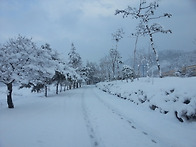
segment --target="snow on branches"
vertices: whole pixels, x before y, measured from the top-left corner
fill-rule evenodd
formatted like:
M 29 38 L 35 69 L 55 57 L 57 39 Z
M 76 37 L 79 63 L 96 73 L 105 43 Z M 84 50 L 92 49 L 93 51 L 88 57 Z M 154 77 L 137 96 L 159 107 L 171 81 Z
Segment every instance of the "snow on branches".
M 155 0 L 154 2 L 147 3 L 147 0 L 140 0 L 140 3 L 138 8 L 136 8 L 128 6 L 129 7 L 123 10 L 116 10 L 115 15 L 122 14 L 123 14 L 123 18 L 130 16 L 132 16 L 133 19 L 139 19 L 139 23 L 137 27 L 136 28 L 136 33 L 132 33 L 133 36 L 138 36 L 136 37 L 143 35 L 143 36 L 148 35 L 150 40 L 151 46 L 152 49 L 156 57 L 156 60 L 159 73 L 159 76 L 162 77 L 161 72 L 161 70 L 159 62 L 158 54 L 154 46 L 154 43 L 153 34 L 158 33 L 171 33 L 173 32 L 169 29 L 170 30 L 165 30 L 160 24 L 152 22 L 154 20 L 156 20 L 165 17 L 170 18 L 172 15 L 169 13 L 165 13 L 161 15 L 156 16 L 155 12 L 159 6 L 158 1 L 159 0 Z
M 8 106 L 9 108 L 13 108 L 12 97 L 11 98 L 12 92 L 12 86 L 13 82 L 23 85 L 20 87 L 33 87 L 33 88 L 37 87 L 38 89 L 43 88 L 47 89 L 47 85 L 52 84 L 52 79 L 56 73 L 60 73 L 65 77 L 64 80 L 70 79 L 76 81 L 81 81 L 81 76 L 76 73 L 75 69 L 71 68 L 65 63 L 61 61 L 57 52 L 53 51 L 49 44 L 42 45 L 41 47 L 37 47 L 35 43 L 31 39 L 19 35 L 17 38 L 13 38 L 8 40 L 5 44 L 0 46 L 0 82 L 4 83 L 7 87 L 9 92 L 7 96 Z M 44 94 L 47 96 L 47 93 Z

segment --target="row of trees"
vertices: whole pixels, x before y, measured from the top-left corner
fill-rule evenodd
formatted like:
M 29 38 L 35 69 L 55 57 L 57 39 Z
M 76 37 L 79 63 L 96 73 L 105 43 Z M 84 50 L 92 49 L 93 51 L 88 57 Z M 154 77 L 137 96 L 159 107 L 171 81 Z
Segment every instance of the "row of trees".
M 69 54 L 69 65 L 75 69 L 76 71 L 88 85 L 91 84 L 95 84 L 101 81 L 107 81 L 123 79 L 133 79 L 135 76 L 135 74 L 133 70 L 130 66 L 126 65 L 122 62 L 122 58 L 120 54 L 117 49 L 117 45 L 119 40 L 115 39 L 116 43 L 116 48 L 114 49 L 110 49 L 107 55 L 100 60 L 99 64 L 91 62 L 87 62 L 85 66 L 83 66 L 82 61 L 80 56 L 76 51 L 74 44 L 71 45 L 71 50 Z M 119 33 L 123 30 L 118 31 L 112 35 L 117 35 L 118 33 L 118 38 L 123 38 L 121 37 L 123 36 L 119 37 L 121 33 Z
M 32 87 L 32 91 L 38 91 L 41 89 L 45 89 L 45 96 L 47 96 L 48 85 L 52 84 L 52 83 L 56 85 L 56 93 L 58 94 L 60 84 L 61 90 L 63 86 L 69 88 L 75 87 L 74 88 L 81 86 L 83 80 L 74 67 L 75 62 L 67 64 L 67 63 L 62 61 L 59 56 L 58 53 L 52 50 L 49 44 L 46 44 L 39 47 L 30 39 L 19 35 L 17 38 L 10 39 L 4 44 L 0 46 L 0 82 L 4 83 L 7 87 L 7 100 L 8 108 L 15 108 L 12 99 L 12 91 L 13 83 L 17 83 L 21 87 L 19 88 L 28 87 L 28 88 Z M 72 60 L 71 56 L 69 60 Z M 71 55 L 73 53 L 70 53 L 70 57 Z
M 56 85 L 56 95 L 60 91 L 67 89 L 76 88 L 81 87 L 82 82 L 86 82 L 86 84 L 94 84 L 101 81 L 115 79 L 119 78 L 122 75 L 121 66 L 122 63 L 120 55 L 117 49 L 111 49 L 109 53 L 109 57 L 104 58 L 107 60 L 102 60 L 99 65 L 96 63 L 89 62 L 83 67 L 81 56 L 76 52 L 76 49 L 73 43 L 71 45 L 71 49 L 68 55 L 68 63 L 59 58 L 59 54 L 52 49 L 48 43 L 39 47 L 31 39 L 19 35 L 17 38 L 13 38 L 8 40 L 4 45 L 0 45 L 0 82 L 4 83 L 7 87 L 7 100 L 8 108 L 15 108 L 12 99 L 12 93 L 13 83 L 16 83 L 21 88 L 32 88 L 32 92 L 39 92 L 42 90 L 44 90 L 46 98 L 48 94 L 48 86 L 52 84 Z
M 91 62 L 87 62 L 85 66 L 83 66 L 82 60 L 81 56 L 77 53 L 75 45 L 72 42 L 70 51 L 68 54 L 68 61 L 66 62 L 60 58 L 58 53 L 53 50 L 48 43 L 39 47 L 32 41 L 32 38 L 24 37 L 20 35 L 16 38 L 13 38 L 8 40 L 4 45 L 0 45 L 0 82 L 4 83 L 7 87 L 7 100 L 8 108 L 15 108 L 12 99 L 12 93 L 13 83 L 17 84 L 21 88 L 32 88 L 31 92 L 37 92 L 44 91 L 46 98 L 48 94 L 48 86 L 52 84 L 56 86 L 56 95 L 60 91 L 67 89 L 69 89 L 81 87 L 82 83 L 90 84 L 94 84 L 102 81 L 115 79 L 119 78 L 122 74 L 122 70 L 121 65 L 122 63 L 120 55 L 117 49 L 111 49 L 109 55 L 105 59 L 107 60 L 102 60 L 99 65 L 96 63 Z

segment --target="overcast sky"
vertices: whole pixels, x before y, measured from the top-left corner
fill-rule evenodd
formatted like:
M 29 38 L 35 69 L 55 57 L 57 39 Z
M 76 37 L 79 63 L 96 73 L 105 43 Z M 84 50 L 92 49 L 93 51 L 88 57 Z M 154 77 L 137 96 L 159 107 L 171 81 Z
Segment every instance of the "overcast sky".
M 49 43 L 53 49 L 57 50 L 61 55 L 61 57 L 67 58 L 67 55 L 70 50 L 72 41 L 74 43 L 77 51 L 85 62 L 86 60 L 93 61 L 97 61 L 108 53 L 109 49 L 114 48 L 115 43 L 112 39 L 112 35 L 118 28 L 123 28 L 125 33 L 123 38 L 119 43 L 119 51 L 125 60 L 133 54 L 134 43 L 135 39 L 129 34 L 135 32 L 135 28 L 138 22 L 130 17 L 123 19 L 121 15 L 115 16 L 114 14 L 116 9 L 123 9 L 128 6 L 138 7 L 139 0 L 0 0 L 0 43 L 3 44 L 10 38 L 16 37 L 20 34 L 27 37 L 32 37 L 35 42 L 39 45 Z M 168 49 L 177 50 L 196 50 L 196 41 L 194 42 L 196 39 L 196 0 L 161 0 L 158 10 L 160 12 L 167 12 L 173 14 L 171 19 L 164 18 L 157 21 L 167 29 L 171 29 L 173 33 L 171 34 L 159 34 L 155 35 L 155 45 L 158 50 Z M 139 40 L 139 48 L 146 50 L 149 48 L 148 38 L 146 37 Z

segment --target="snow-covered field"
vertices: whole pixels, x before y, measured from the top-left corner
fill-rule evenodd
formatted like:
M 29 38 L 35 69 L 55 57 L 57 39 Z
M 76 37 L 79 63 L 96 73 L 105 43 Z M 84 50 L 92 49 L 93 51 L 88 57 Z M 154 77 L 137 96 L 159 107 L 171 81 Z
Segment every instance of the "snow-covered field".
M 0 147 L 61 147 L 63 146 L 70 147 L 136 147 L 189 147 L 195 147 L 196 133 L 196 122 L 192 121 L 179 122 L 170 111 L 172 109 L 166 109 L 170 112 L 166 114 L 159 113 L 158 108 L 154 111 L 146 107 L 148 103 L 141 103 L 140 100 L 132 102 L 104 92 L 93 86 L 85 86 L 85 87 L 68 91 L 55 95 L 53 90 L 50 91 L 48 98 L 43 97 L 44 93 L 30 93 L 29 89 L 18 90 L 15 86 L 13 93 L 13 100 L 15 105 L 15 109 L 8 109 L 6 103 L 6 91 L 5 87 L 0 87 Z M 146 81 L 146 79 L 141 79 L 141 84 L 139 81 L 133 82 L 140 87 L 140 88 L 150 101 L 149 105 L 154 98 L 154 97 L 147 97 L 151 94 L 145 90 L 149 89 L 144 85 L 154 85 L 158 82 L 160 86 L 151 91 L 153 96 L 156 92 L 160 97 L 164 95 L 169 98 L 172 94 L 180 96 L 188 89 L 188 85 L 195 81 L 195 78 L 190 78 L 181 86 L 176 83 L 177 79 L 166 79 L 171 83 L 168 83 L 167 88 L 160 91 L 160 87 L 164 85 L 158 80 L 154 79 L 154 81 Z M 191 102 L 185 106 L 194 104 L 195 92 L 192 86 L 193 91 L 189 90 L 186 94 L 187 98 L 191 98 Z M 113 82 L 115 90 L 123 93 L 123 89 L 121 86 L 128 83 Z M 124 91 L 140 90 L 135 87 L 130 86 Z M 154 100 L 153 102 L 158 106 L 159 102 Z M 172 88 L 175 88 L 174 92 L 169 92 Z M 170 94 L 166 96 L 165 89 Z M 98 85 L 103 87 L 104 87 L 103 83 Z M 116 89 L 114 85 L 120 86 Z M 171 86 L 176 84 L 176 87 Z

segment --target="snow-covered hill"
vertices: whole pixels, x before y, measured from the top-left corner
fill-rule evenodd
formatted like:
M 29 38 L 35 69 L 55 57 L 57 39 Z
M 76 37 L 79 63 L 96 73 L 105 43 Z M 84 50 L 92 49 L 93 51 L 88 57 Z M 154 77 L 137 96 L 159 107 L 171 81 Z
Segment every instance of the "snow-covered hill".
M 137 105 L 140 105 L 161 113 L 164 114 L 172 116 L 176 118 L 180 121 L 182 122 L 187 121 L 196 121 L 196 84 L 196 77 L 188 78 L 166 77 L 168 78 L 142 78 L 133 82 L 119 81 L 108 82 L 104 82 L 97 84 L 97 87 L 104 91 L 117 96 L 118 97 L 134 103 Z

